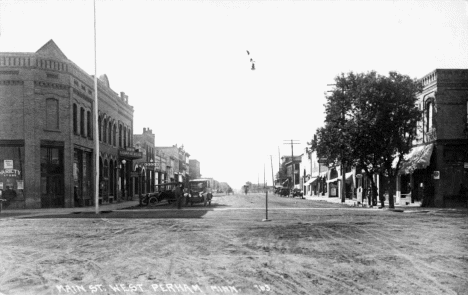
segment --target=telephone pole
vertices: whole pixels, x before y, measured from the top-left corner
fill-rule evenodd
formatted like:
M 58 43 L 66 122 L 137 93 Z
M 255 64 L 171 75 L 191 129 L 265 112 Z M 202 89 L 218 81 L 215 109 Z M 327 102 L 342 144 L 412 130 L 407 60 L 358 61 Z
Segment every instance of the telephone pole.
M 286 141 L 282 144 L 291 144 L 291 159 L 292 183 L 291 188 L 294 188 L 295 182 L 295 177 L 294 162 L 293 145 L 295 144 L 299 144 L 301 143 L 297 141 L 299 140 L 295 140 L 291 139 L 292 140 L 283 140 Z
M 275 188 L 274 175 L 273 168 L 272 155 L 270 155 L 271 163 L 272 179 L 273 191 Z

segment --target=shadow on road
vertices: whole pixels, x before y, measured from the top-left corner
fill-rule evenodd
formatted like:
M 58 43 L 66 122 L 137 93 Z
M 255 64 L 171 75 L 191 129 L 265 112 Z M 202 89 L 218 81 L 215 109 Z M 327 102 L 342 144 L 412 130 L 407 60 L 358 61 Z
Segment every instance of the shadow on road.
M 175 218 L 179 219 L 184 218 L 192 219 L 201 218 L 211 209 L 205 208 L 199 208 L 195 210 L 179 210 L 175 208 L 166 208 L 166 210 L 125 210 L 107 211 L 103 211 L 98 214 L 94 212 L 76 212 L 68 214 L 54 214 L 35 216 L 26 216 L 22 218 L 27 219 L 50 218 L 66 218 L 81 219 L 86 218 L 90 219 L 101 218 L 106 218 L 110 219 L 115 218 L 120 218 L 124 219 L 129 218 L 133 219 L 137 218 L 144 219 L 149 219 L 153 218 L 157 219 L 166 218 Z

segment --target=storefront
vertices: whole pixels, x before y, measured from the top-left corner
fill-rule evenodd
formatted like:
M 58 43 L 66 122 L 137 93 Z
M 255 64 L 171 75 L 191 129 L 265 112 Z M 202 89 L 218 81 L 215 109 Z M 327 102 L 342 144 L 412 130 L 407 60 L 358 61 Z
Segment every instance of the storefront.
M 24 208 L 25 204 L 24 192 L 25 182 L 23 175 L 24 171 L 24 142 L 20 141 L 0 141 L 0 188 L 1 198 L 6 200 L 3 204 L 3 208 Z

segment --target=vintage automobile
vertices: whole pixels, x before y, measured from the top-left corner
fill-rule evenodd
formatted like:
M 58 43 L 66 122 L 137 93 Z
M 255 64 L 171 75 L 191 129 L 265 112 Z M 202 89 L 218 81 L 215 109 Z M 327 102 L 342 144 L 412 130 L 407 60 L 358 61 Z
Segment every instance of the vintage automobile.
M 176 202 L 176 199 L 174 191 L 174 186 L 180 184 L 176 182 L 168 182 L 161 184 L 155 185 L 157 188 L 157 192 L 149 193 L 141 196 L 140 199 L 140 205 L 142 206 L 146 206 L 148 205 L 153 206 L 162 201 L 165 200 L 170 204 Z
M 282 196 L 284 196 L 289 197 L 289 196 L 291 192 L 291 190 L 290 189 L 286 187 L 282 187 L 279 191 L 279 195 Z
M 189 181 L 189 189 L 188 187 L 189 192 L 186 199 L 186 205 L 190 204 L 192 207 L 194 203 L 203 203 L 204 206 L 211 205 L 211 201 L 213 196 L 212 190 L 211 179 L 194 179 Z
M 295 197 L 299 197 L 303 199 L 304 199 L 304 196 L 302 190 L 298 188 L 294 188 L 291 192 L 293 198 Z

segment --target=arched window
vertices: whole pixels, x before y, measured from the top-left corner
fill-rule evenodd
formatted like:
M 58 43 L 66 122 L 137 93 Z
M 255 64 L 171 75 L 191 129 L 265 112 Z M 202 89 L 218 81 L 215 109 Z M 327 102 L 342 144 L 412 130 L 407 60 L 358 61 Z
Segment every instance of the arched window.
M 59 103 L 57 99 L 51 98 L 47 98 L 46 101 L 46 129 L 51 130 L 58 130 L 59 128 Z
M 75 104 L 73 104 L 73 130 L 74 134 L 77 134 L 78 130 L 78 120 L 77 115 L 78 117 L 77 109 L 77 105 Z
M 127 129 L 124 125 L 123 137 L 124 141 L 123 144 L 123 148 L 126 148 L 127 146 Z
M 431 101 L 426 104 L 426 132 L 428 132 L 432 130 L 433 122 L 433 107 L 434 105 L 432 101 Z
M 84 108 L 81 107 L 80 110 L 80 133 L 84 138 L 85 136 L 85 112 Z
M 118 144 L 121 149 L 122 146 L 122 135 L 123 129 L 122 131 L 122 126 L 123 125 L 119 124 L 119 129 L 118 142 L 119 142 Z
M 104 118 L 103 125 L 103 142 L 106 143 L 107 143 L 107 118 Z
M 108 129 L 108 141 L 109 145 L 112 145 L 112 123 L 110 119 L 109 118 Z
M 113 129 L 113 146 L 116 146 L 116 139 L 117 135 L 116 131 L 117 133 L 116 129 L 116 125 L 114 122 Z
M 102 141 L 102 134 L 101 129 L 102 131 L 101 127 L 102 129 L 102 119 L 100 115 L 98 118 L 98 127 L 99 137 L 99 141 Z
M 89 111 L 87 111 L 87 134 L 88 138 L 92 139 L 93 137 L 92 123 L 92 119 L 91 112 Z

